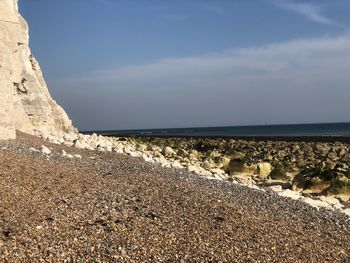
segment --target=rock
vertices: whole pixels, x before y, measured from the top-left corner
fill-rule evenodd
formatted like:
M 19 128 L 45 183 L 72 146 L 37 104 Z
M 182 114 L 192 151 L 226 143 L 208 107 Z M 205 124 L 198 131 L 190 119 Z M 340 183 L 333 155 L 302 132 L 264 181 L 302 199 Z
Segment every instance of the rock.
M 136 152 L 132 151 L 128 154 L 130 154 L 130 156 L 135 157 L 140 157 L 141 155 L 141 153 Z
M 186 150 L 182 149 L 179 149 L 177 153 L 178 156 L 183 157 L 188 157 L 189 155 L 189 154 Z
M 120 154 L 124 153 L 123 149 L 123 145 L 121 144 L 116 144 L 115 148 L 114 146 L 112 150 L 112 151 L 117 153 Z
M 333 207 L 335 209 L 343 209 L 344 205 L 343 205 L 340 203 L 336 204 L 334 204 Z
M 297 157 L 296 162 L 297 167 L 304 167 L 306 164 L 306 162 L 304 158 L 298 158 Z
M 221 169 L 217 168 L 212 169 L 210 171 L 214 174 L 224 175 L 225 173 L 225 171 Z
M 199 174 L 203 176 L 210 177 L 212 176 L 212 173 L 210 171 L 204 170 L 199 170 Z
M 96 149 L 97 151 L 102 152 L 106 151 L 105 147 L 101 146 L 98 146 Z M 125 152 L 128 154 L 130 154 L 130 150 L 129 152 Z
M 236 175 L 232 177 L 238 182 L 245 185 L 253 185 L 255 184 L 254 180 L 250 177 L 248 176 Z
M 163 151 L 163 155 L 167 157 L 172 157 L 174 155 L 175 151 L 170 147 L 166 147 Z
M 153 161 L 152 157 L 148 156 L 147 154 L 143 153 L 141 157 L 142 157 L 144 161 L 149 162 Z
M 16 137 L 15 130 L 37 135 L 43 132 L 53 133 L 76 132 L 66 113 L 51 97 L 47 88 L 40 68 L 38 63 L 31 53 L 29 45 L 28 25 L 18 11 L 17 0 L 8 0 L 6 1 L 0 1 L 0 61 L 1 65 L 0 70 L 0 139 L 13 139 Z
M 246 155 L 242 152 L 234 152 L 230 154 L 231 159 L 243 159 L 245 156 Z
M 329 152 L 327 156 L 329 159 L 334 161 L 334 160 L 338 159 L 338 154 L 335 152 Z
M 288 177 L 285 169 L 283 165 L 279 163 L 277 163 L 274 168 L 269 175 L 270 178 L 272 179 L 284 181 L 288 181 L 289 179 L 289 177 Z
M 339 197 L 342 200 L 346 200 L 344 201 L 350 200 L 350 179 L 344 176 L 340 177 L 339 177 L 332 180 L 328 189 L 327 190 L 327 194 L 330 195 Z
M 158 151 L 154 151 L 153 154 L 154 157 L 163 157 L 163 155 Z
M 193 159 L 198 159 L 199 155 L 199 152 L 196 150 L 191 150 L 189 156 L 190 160 Z
M 329 152 L 330 148 L 327 144 L 321 143 L 317 143 L 315 146 L 316 151 L 320 153 L 320 154 L 324 156 Z
M 222 156 L 223 155 L 219 152 L 215 150 L 211 152 L 209 156 L 212 158 L 218 158 Z
M 240 159 L 235 159 L 231 160 L 226 170 L 230 175 L 240 174 L 253 175 L 256 173 L 257 169 L 257 165 L 244 163 L 244 161 Z
M 265 181 L 262 183 L 261 184 L 262 186 L 267 187 L 276 186 L 280 186 L 284 189 L 289 189 L 291 188 L 291 184 L 288 182 L 281 180 L 276 180 L 270 179 L 266 181 Z
M 45 146 L 41 146 L 41 153 L 46 155 L 50 155 L 51 154 L 51 150 Z
M 282 192 L 278 192 L 278 195 L 284 197 L 286 197 L 296 200 L 300 199 L 301 197 L 299 193 L 288 189 L 284 190 L 280 191 Z
M 136 150 L 141 152 L 145 152 L 147 150 L 147 146 L 142 144 L 139 144 L 136 146 Z
M 346 208 L 348 209 L 344 209 L 342 212 L 350 217 L 350 208 Z
M 86 149 L 90 147 L 91 146 L 84 141 L 80 139 L 74 142 L 74 146 L 77 148 L 84 149 Z
M 281 192 L 283 190 L 281 185 L 274 185 L 272 186 L 268 186 L 267 188 L 275 192 Z
M 337 163 L 329 160 L 329 162 L 328 160 L 325 164 L 325 168 L 331 170 L 332 170 L 336 167 Z
M 215 164 L 214 162 L 210 160 L 207 160 L 203 162 L 201 166 L 205 169 L 207 170 L 211 170 L 215 165 Z
M 75 154 L 73 155 L 75 158 L 82 159 L 82 156 L 78 154 Z
M 264 178 L 268 177 L 272 170 L 272 166 L 271 164 L 267 162 L 262 162 L 264 163 L 258 163 L 257 166 L 257 170 L 259 175 Z
M 217 174 L 213 173 L 215 174 L 212 174 L 212 178 L 214 178 L 214 179 L 222 181 L 226 179 L 221 176 L 222 175 Z
M 301 192 L 304 188 L 307 180 L 306 179 L 303 175 L 299 173 L 300 174 L 297 174 L 294 178 L 292 182 L 292 190 L 294 191 Z
M 191 172 L 198 173 L 198 168 L 192 165 L 189 165 L 187 168 L 188 171 Z
M 70 147 L 74 146 L 74 143 L 73 142 L 65 141 L 63 144 L 66 146 Z
M 338 152 L 339 156 L 342 157 L 349 152 L 344 148 L 341 148 Z
M 29 150 L 29 151 L 34 152 L 40 152 L 40 150 L 38 150 L 33 147 L 32 146 Z
M 304 194 L 320 194 L 324 192 L 330 185 L 330 182 L 328 181 L 323 180 L 319 178 L 313 178 L 309 180 L 307 180 L 307 182 L 304 186 L 304 188 L 302 192 Z
M 65 157 L 66 157 L 67 154 L 65 150 L 62 150 L 62 156 Z
M 113 151 L 113 147 L 111 146 L 106 146 L 105 149 L 106 151 L 111 152 Z
M 331 205 L 335 205 L 340 204 L 340 202 L 337 198 L 329 196 L 320 196 L 319 199 L 323 202 L 325 202 Z
M 177 169 L 180 169 L 184 168 L 182 164 L 181 166 L 181 163 L 178 161 L 174 161 L 172 164 L 173 167 Z
M 227 169 L 229 164 L 231 160 L 232 159 L 230 159 L 226 157 L 222 157 L 220 158 L 219 158 L 218 162 L 219 168 L 223 168 L 221 169 L 225 170 Z

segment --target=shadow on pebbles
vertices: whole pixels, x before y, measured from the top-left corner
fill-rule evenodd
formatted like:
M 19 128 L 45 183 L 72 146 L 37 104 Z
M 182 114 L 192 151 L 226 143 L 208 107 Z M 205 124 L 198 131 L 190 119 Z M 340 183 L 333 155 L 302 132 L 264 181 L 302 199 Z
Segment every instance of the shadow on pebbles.
M 146 163 L 139 159 L 113 153 L 94 152 L 50 144 L 32 136 L 20 134 L 15 142 L 2 142 L 0 153 L 0 262 L 103 262 L 350 262 L 350 218 L 340 213 L 322 209 L 318 210 L 300 202 L 280 197 L 273 193 L 268 193 L 231 183 L 205 179 L 179 170 L 166 169 L 159 166 Z M 46 155 L 28 150 L 32 147 L 39 149 L 45 143 L 52 153 Z M 82 158 L 62 158 L 62 149 Z

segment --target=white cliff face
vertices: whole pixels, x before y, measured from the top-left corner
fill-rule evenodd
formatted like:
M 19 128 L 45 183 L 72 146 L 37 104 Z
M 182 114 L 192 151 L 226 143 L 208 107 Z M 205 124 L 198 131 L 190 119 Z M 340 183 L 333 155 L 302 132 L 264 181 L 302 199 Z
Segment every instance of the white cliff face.
M 17 0 L 0 0 L 0 139 L 11 139 L 15 138 L 15 130 L 19 130 L 27 133 L 34 134 L 38 132 L 57 134 L 71 132 L 75 130 L 67 115 L 61 107 L 51 98 L 38 63 L 32 55 L 29 48 L 29 41 L 28 28 L 27 24 L 18 11 Z

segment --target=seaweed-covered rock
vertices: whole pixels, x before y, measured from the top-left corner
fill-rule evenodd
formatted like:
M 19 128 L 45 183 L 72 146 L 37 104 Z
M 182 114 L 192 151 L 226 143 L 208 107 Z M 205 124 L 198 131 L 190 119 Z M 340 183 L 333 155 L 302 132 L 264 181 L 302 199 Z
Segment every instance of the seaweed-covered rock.
M 240 159 L 232 159 L 229 164 L 226 170 L 230 175 L 240 174 L 253 175 L 256 173 L 257 169 L 258 168 L 256 164 L 251 164 L 244 161 L 246 160 Z
M 342 200 L 346 201 L 350 199 L 350 180 L 349 178 L 345 176 L 341 176 L 341 177 L 336 178 L 331 181 L 330 186 L 327 191 L 327 194 L 330 195 L 339 196 Z
M 342 169 L 341 166 L 335 166 L 334 169 L 328 169 L 325 164 L 317 164 L 317 165 L 305 168 L 294 178 L 292 186 L 293 190 L 298 191 L 303 191 L 303 193 L 319 194 L 321 193 L 346 195 L 350 193 L 350 180 L 349 171 Z
M 329 187 L 331 183 L 327 180 L 322 180 L 321 178 L 317 177 L 313 178 L 312 178 L 306 181 L 304 188 L 302 192 L 305 194 L 320 194 L 325 192 Z
M 289 176 L 288 178 L 285 168 L 282 163 L 279 163 L 275 164 L 274 168 L 269 175 L 270 178 L 276 180 L 287 181 L 289 180 Z

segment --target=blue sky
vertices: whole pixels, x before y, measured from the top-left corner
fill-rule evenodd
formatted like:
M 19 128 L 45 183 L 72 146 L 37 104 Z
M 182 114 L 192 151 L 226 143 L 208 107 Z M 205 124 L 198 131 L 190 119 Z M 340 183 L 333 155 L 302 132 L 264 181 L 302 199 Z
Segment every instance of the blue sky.
M 56 100 L 66 109 L 76 126 L 82 130 L 123 129 L 173 127 L 244 125 L 271 123 L 301 123 L 350 121 L 350 37 L 350 1 L 342 0 L 143 0 L 21 0 L 20 9 L 30 26 L 31 48 L 40 63 L 50 90 Z

